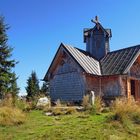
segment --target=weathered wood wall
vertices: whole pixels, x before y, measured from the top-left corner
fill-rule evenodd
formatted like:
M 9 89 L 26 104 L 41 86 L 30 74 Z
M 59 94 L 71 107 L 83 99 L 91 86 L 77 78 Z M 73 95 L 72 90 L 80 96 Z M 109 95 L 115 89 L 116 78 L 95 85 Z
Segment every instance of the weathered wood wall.
M 103 96 L 106 97 L 116 97 L 122 95 L 122 81 L 121 77 L 117 76 L 110 76 L 102 78 L 102 88 Z
M 86 87 L 87 91 L 91 90 L 94 91 L 96 96 L 98 96 L 96 95 L 102 96 L 107 98 L 110 97 L 125 96 L 126 94 L 126 83 L 125 83 L 126 81 L 120 76 L 107 76 L 102 77 L 90 76 L 86 76 L 87 83 Z
M 109 50 L 109 39 L 105 34 L 105 32 L 100 28 L 101 29 L 97 29 L 97 26 L 94 30 L 90 31 L 89 32 L 87 37 L 86 38 L 86 51 L 90 53 L 92 55 L 97 59 L 98 59 L 98 60 L 106 55 Z
M 55 100 L 59 99 L 63 101 L 81 101 L 83 98 L 84 93 L 85 95 L 85 87 L 84 76 L 83 76 L 81 68 L 75 63 L 73 61 L 69 56 L 65 56 L 61 62 L 61 63 L 58 64 L 55 70 L 52 75 L 53 75 L 50 81 L 50 96 L 52 100 L 53 101 L 57 101 Z
M 139 56 L 130 69 L 129 75 L 132 77 L 136 78 L 140 80 L 140 56 Z
M 140 55 L 133 64 L 132 67 L 131 67 L 129 72 L 130 80 L 134 80 L 135 86 L 135 91 L 132 92 L 135 92 L 135 98 L 136 100 L 140 100 Z
M 94 91 L 95 95 L 96 96 L 100 94 L 100 83 L 99 78 L 94 76 L 88 75 L 86 75 L 86 89 L 87 93 L 90 91 Z
M 140 81 L 138 79 L 136 82 L 136 100 L 140 101 Z

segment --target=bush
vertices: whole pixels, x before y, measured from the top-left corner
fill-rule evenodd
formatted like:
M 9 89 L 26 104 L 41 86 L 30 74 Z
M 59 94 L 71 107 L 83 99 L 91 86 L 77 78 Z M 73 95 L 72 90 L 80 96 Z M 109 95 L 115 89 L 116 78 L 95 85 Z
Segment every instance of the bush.
M 29 111 L 30 110 L 30 106 L 29 105 L 26 101 L 19 99 L 15 98 L 14 101 L 15 99 L 14 103 L 14 107 L 15 107 L 23 111 Z
M 13 102 L 13 98 L 6 98 L 0 101 L 0 107 L 6 106 L 9 107 L 13 107 L 14 106 Z
M 83 104 L 84 110 L 86 110 L 88 113 L 93 114 L 99 114 L 103 111 L 104 105 L 104 104 L 100 96 L 96 96 L 95 98 L 94 105 L 91 105 L 90 102 L 89 95 L 87 95 L 83 97 L 83 101 L 82 106 Z
M 65 113 L 62 108 L 58 107 L 53 107 L 51 110 L 52 114 L 56 116 L 57 115 L 64 115 Z
M 20 110 L 16 108 L 4 106 L 2 107 L 0 107 L 0 125 L 6 126 L 7 125 L 17 125 L 22 123 L 26 121 L 25 120 L 26 118 L 24 113 Z
M 103 109 L 104 105 L 104 104 L 100 96 L 96 96 L 95 99 L 95 101 L 93 107 L 94 108 L 96 113 L 101 113 Z
M 14 107 L 19 109 L 23 111 L 27 111 L 30 110 L 30 106 L 27 102 L 16 97 L 12 98 L 6 98 L 2 100 L 1 99 L 0 106 L 1 107 L 5 106 L 8 107 Z
M 85 111 L 86 110 L 90 110 L 92 107 L 92 105 L 90 103 L 90 99 L 89 95 L 84 95 L 83 98 L 82 105 Z
M 115 100 L 113 104 L 111 109 L 113 113 L 112 117 L 111 118 L 112 120 L 116 120 L 119 121 L 127 127 L 130 127 L 132 123 L 132 122 L 137 123 L 139 123 L 140 125 L 140 107 L 137 103 L 133 98 L 129 99 L 125 98 L 119 98 Z
M 65 111 L 65 114 L 72 114 L 77 113 L 77 112 L 76 108 L 72 107 L 67 107 Z

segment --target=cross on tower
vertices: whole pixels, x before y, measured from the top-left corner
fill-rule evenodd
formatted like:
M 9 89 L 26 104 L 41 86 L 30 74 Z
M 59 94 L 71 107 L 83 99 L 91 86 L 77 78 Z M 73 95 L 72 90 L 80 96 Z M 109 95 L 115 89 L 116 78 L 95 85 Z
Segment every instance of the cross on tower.
M 90 21 L 96 24 L 100 23 L 99 22 L 99 20 L 98 16 L 95 16 L 95 19 L 93 19 Z

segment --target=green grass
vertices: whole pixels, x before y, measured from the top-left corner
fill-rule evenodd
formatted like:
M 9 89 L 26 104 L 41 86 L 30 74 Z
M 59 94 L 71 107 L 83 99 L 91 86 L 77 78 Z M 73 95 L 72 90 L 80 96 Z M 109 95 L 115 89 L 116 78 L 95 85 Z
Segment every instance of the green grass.
M 136 140 L 140 139 L 140 133 L 139 135 L 140 129 L 140 125 L 135 125 L 135 130 L 131 132 L 132 131 L 127 131 L 119 122 L 115 121 L 109 123 L 106 121 L 109 114 L 107 113 L 99 115 L 86 115 L 82 113 L 78 114 L 71 115 L 53 116 L 46 116 L 40 111 L 31 111 L 31 112 L 27 114 L 27 119 L 25 123 L 17 126 L 11 126 L 3 127 L 5 126 L 0 126 L 0 140 Z

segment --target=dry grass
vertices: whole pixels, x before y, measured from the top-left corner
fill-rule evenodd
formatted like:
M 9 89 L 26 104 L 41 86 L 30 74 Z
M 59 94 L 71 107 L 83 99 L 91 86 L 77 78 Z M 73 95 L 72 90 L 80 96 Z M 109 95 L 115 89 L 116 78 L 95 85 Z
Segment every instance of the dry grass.
M 100 96 L 96 96 L 95 99 L 94 106 L 96 113 L 101 113 L 103 109 L 104 105 L 104 104 Z
M 0 107 L 6 106 L 9 107 L 13 107 L 14 106 L 13 102 L 13 98 L 6 98 L 0 101 Z
M 84 108 L 84 110 L 88 110 L 92 108 L 92 105 L 90 103 L 90 99 L 89 95 L 84 95 L 83 98 L 82 105 Z
M 50 107 L 52 108 L 48 108 L 48 110 L 44 112 L 51 112 L 54 116 L 61 115 L 73 114 L 77 113 L 77 111 L 75 107 Z
M 46 112 L 50 112 L 53 113 L 51 114 L 55 116 L 58 115 L 64 115 L 77 113 L 77 111 L 75 107 L 66 106 L 66 104 L 60 102 L 62 101 L 58 100 L 57 99 L 56 105 L 52 107 L 46 107 L 48 106 L 44 107 L 43 111 Z
M 15 107 L 23 111 L 27 111 L 31 110 L 31 108 L 29 104 L 25 101 L 20 99 L 15 99 L 14 103 L 14 107 Z
M 116 102 L 115 100 L 112 106 L 112 111 L 113 113 L 112 120 L 116 120 L 121 122 L 121 123 L 125 125 L 123 126 L 130 127 L 128 128 L 132 127 L 132 123 L 137 123 L 137 124 L 139 123 L 140 125 L 140 107 L 134 99 L 132 98 L 128 100 L 127 98 L 118 98 L 117 100 L 116 98 Z
M 25 114 L 22 110 L 24 107 L 23 103 L 20 102 L 16 99 L 13 100 L 13 98 L 6 98 L 0 102 L 0 125 L 6 126 L 9 125 L 17 125 L 25 122 L 26 118 Z
M 26 117 L 24 113 L 20 110 L 16 108 L 5 106 L 1 107 L 0 108 L 0 125 L 6 126 L 7 125 L 17 125 L 22 123 L 25 122 Z
M 89 95 L 85 95 L 83 98 L 82 106 L 84 107 L 84 110 L 88 111 L 88 113 L 94 114 L 98 114 L 102 112 L 104 105 L 103 101 L 102 101 L 101 97 L 97 96 L 95 98 L 94 105 L 91 105 L 90 100 L 90 96 Z

